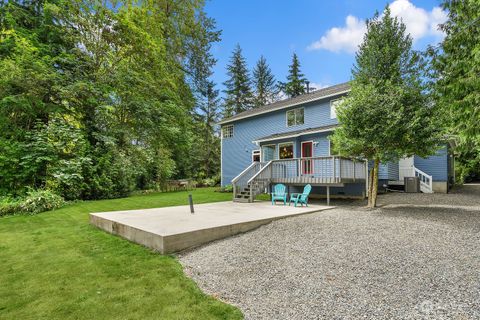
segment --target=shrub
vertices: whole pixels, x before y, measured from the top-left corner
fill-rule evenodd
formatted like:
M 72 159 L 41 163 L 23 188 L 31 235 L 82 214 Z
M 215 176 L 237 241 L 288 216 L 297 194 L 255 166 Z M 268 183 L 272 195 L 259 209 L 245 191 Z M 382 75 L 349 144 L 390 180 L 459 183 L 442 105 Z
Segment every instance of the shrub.
M 233 192 L 233 186 L 231 185 L 227 185 L 224 187 L 222 187 L 216 190 L 216 192 L 229 193 Z
M 215 179 L 211 178 L 208 178 L 203 181 L 203 184 L 208 187 L 215 187 L 213 186 L 217 185 L 217 183 Z
M 50 191 L 46 190 L 39 190 L 35 191 L 29 191 L 25 197 L 18 199 L 4 198 L 0 203 L 0 216 L 8 215 L 13 214 L 35 214 L 46 211 L 53 210 L 59 208 L 65 204 L 64 199 L 60 196 Z

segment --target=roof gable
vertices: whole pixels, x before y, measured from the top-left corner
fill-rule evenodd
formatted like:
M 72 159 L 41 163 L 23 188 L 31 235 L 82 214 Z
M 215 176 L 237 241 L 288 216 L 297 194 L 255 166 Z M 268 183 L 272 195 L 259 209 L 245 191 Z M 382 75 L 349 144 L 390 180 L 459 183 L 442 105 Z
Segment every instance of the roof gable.
M 221 124 L 220 125 L 255 116 L 283 109 L 294 106 L 316 101 L 329 97 L 338 95 L 350 91 L 350 87 L 349 82 L 346 82 L 318 90 L 292 98 L 287 99 L 279 101 L 263 106 L 245 111 L 228 118 L 224 119 L 217 124 Z

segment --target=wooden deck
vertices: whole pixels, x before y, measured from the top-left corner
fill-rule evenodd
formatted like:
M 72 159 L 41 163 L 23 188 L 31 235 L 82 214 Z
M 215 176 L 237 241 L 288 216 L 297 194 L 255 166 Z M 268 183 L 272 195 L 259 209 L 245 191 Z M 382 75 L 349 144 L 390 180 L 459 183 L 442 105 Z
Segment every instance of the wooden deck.
M 290 185 L 301 185 L 310 184 L 314 186 L 338 187 L 342 187 L 350 183 L 365 183 L 367 175 L 367 162 L 362 160 L 348 158 L 335 156 L 323 157 L 299 158 L 274 160 L 265 163 L 255 162 L 235 178 L 232 181 L 234 192 L 234 199 L 245 199 L 251 202 L 257 194 L 262 193 L 271 183 L 282 183 Z

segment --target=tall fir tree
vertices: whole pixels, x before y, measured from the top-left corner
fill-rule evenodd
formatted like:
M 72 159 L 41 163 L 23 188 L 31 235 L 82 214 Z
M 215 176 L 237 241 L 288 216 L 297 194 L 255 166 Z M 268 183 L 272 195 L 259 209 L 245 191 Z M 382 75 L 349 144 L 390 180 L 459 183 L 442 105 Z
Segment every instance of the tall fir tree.
M 220 114 L 220 106 L 219 91 L 215 89 L 215 83 L 209 81 L 207 85 L 206 90 L 202 92 L 202 96 L 199 100 L 199 104 L 197 108 L 196 117 L 197 122 L 195 133 L 197 138 L 194 158 L 191 164 L 195 169 L 191 170 L 196 173 L 196 178 L 208 178 L 216 175 L 219 173 L 220 165 L 220 160 L 219 156 L 220 152 L 220 140 L 215 131 L 215 123 L 219 120 Z
M 477 0 L 454 1 L 450 0 L 443 2 L 442 6 L 448 14 L 448 20 L 440 27 L 445 33 L 445 37 L 438 48 L 430 48 L 433 76 L 432 80 L 436 101 L 443 111 L 445 128 L 449 128 L 447 134 L 454 136 L 456 141 L 456 176 L 461 183 L 468 175 L 480 177 L 480 97 L 480 6 Z
M 334 133 L 333 140 L 337 150 L 343 155 L 362 157 L 373 162 L 373 167 L 370 171 L 368 195 L 368 207 L 376 207 L 379 166 L 381 162 L 395 161 L 402 157 L 415 155 L 426 156 L 434 152 L 438 141 L 439 134 L 435 121 L 435 110 L 425 94 L 425 87 L 422 81 L 423 70 L 419 55 L 412 50 L 412 37 L 405 32 L 405 24 L 391 15 L 388 5 L 382 16 L 377 13 L 372 19 L 367 21 L 367 32 L 356 56 L 356 62 L 352 71 L 353 77 L 350 93 L 337 108 L 337 118 L 341 125 Z
M 224 99 L 224 111 L 223 113 L 224 117 L 229 117 L 249 109 L 253 106 L 253 96 L 251 88 L 251 81 L 245 58 L 243 57 L 241 48 L 238 43 L 232 54 L 229 65 L 227 65 L 227 74 L 229 78 L 224 84 L 226 88 L 223 92 L 227 95 Z
M 277 100 L 278 94 L 278 89 L 277 85 L 276 80 L 265 58 L 261 56 L 256 65 L 253 71 L 253 81 L 255 92 L 254 103 L 255 107 L 262 106 L 273 102 Z
M 289 72 L 287 78 L 287 82 L 279 84 L 280 88 L 284 91 L 284 93 L 290 97 L 294 97 L 306 93 L 306 84 L 307 80 L 303 74 L 300 69 L 300 63 L 297 56 L 294 52 L 292 59 L 292 63 L 289 67 Z

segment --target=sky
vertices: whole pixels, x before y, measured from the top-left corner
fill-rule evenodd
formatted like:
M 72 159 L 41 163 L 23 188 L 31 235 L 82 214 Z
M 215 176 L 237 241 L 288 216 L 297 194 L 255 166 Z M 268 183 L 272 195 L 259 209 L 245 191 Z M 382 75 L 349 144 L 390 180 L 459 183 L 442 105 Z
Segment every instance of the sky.
M 361 42 L 365 31 L 365 19 L 371 18 L 376 11 L 382 12 L 386 5 L 390 5 L 393 14 L 402 18 L 414 40 L 414 49 L 423 50 L 430 44 L 435 44 L 442 40 L 443 35 L 438 29 L 438 24 L 445 21 L 447 15 L 441 8 L 438 0 L 307 0 L 207 0 L 206 11 L 208 15 L 216 20 L 218 29 L 222 30 L 222 41 L 213 45 L 212 52 L 218 61 L 214 69 L 213 79 L 221 90 L 225 87 L 221 84 L 226 80 L 226 68 L 235 45 L 239 43 L 251 71 L 261 55 L 265 56 L 277 80 L 284 81 L 294 52 L 298 55 L 301 65 L 301 69 L 311 83 L 311 87 L 319 88 L 344 82 L 350 80 L 356 49 Z

